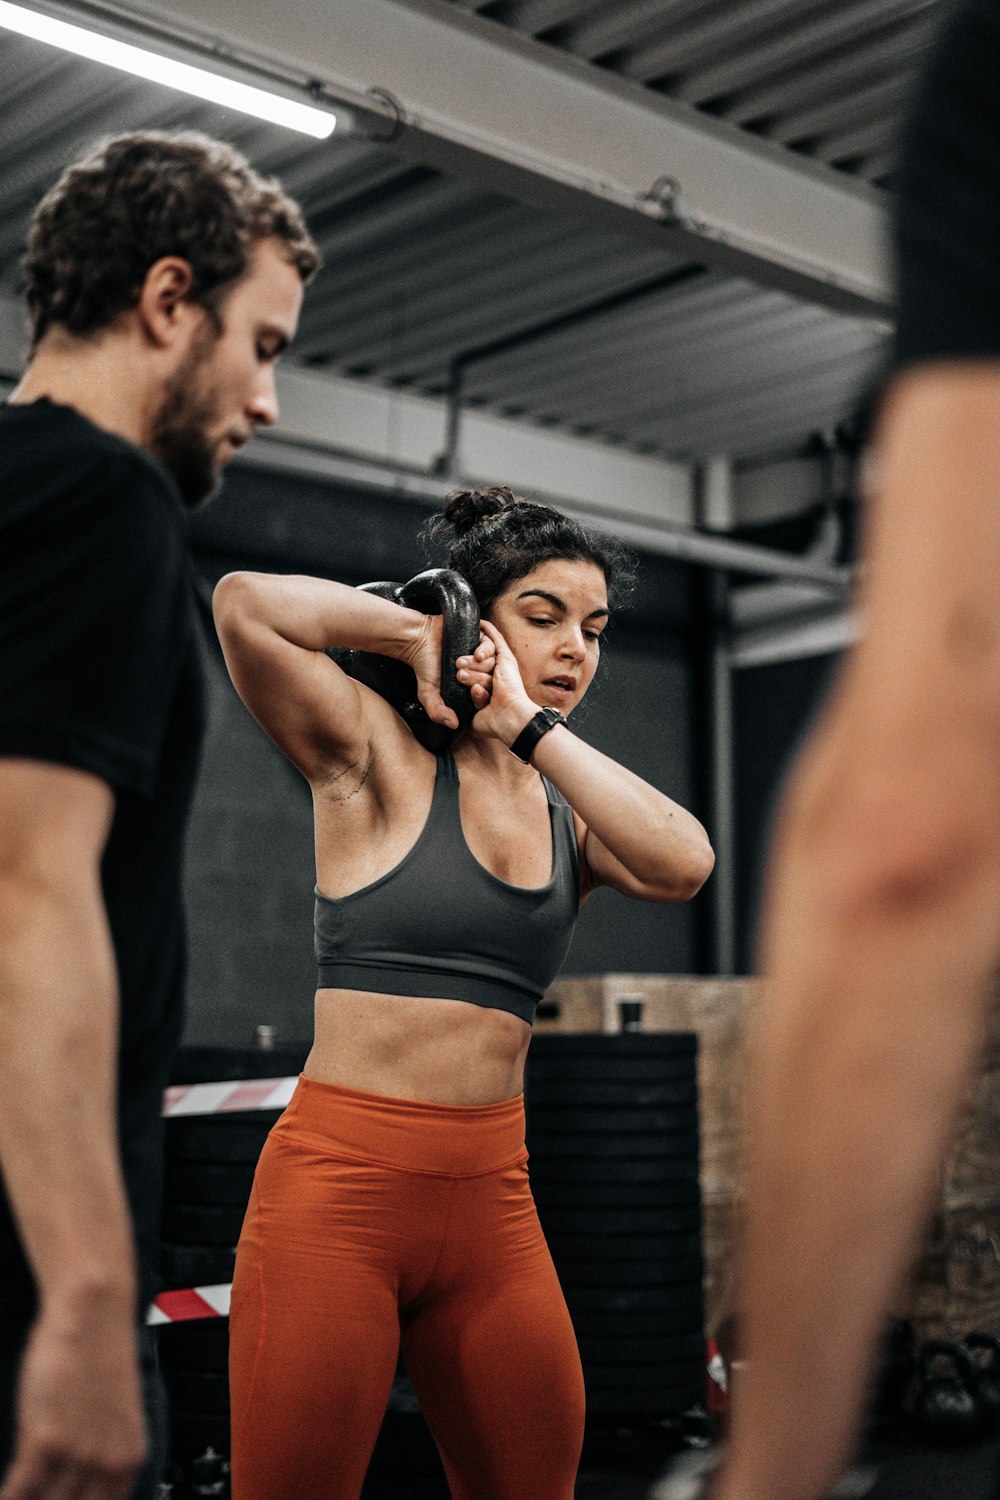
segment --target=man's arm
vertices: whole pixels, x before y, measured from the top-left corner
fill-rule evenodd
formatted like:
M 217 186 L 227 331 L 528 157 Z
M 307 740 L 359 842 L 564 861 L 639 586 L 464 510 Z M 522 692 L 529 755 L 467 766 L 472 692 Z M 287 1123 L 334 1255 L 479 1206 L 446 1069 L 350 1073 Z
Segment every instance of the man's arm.
M 135 1342 L 136 1284 L 133 1243 L 117 1145 L 116 1086 L 118 1007 L 115 961 L 101 892 L 100 865 L 113 811 L 113 794 L 105 782 L 87 772 L 38 762 L 0 758 L 0 1164 L 16 1222 L 39 1290 L 39 1312 L 21 1370 L 15 1459 L 0 1489 L 0 1500 L 14 1500 L 65 1492 L 117 1500 L 127 1494 L 144 1454 L 145 1442 Z
M 768 883 L 762 959 L 768 982 L 766 1011 L 756 1040 L 750 1149 L 749 1213 L 740 1302 L 742 1355 L 747 1363 L 718 1500 L 811 1500 L 827 1491 L 850 1453 L 881 1321 L 904 1272 L 935 1188 L 955 1117 L 977 1056 L 1000 938 L 1000 365 L 987 362 L 920 367 L 898 379 L 885 404 L 877 445 L 877 489 L 868 523 L 865 640 L 846 667 L 787 793 Z

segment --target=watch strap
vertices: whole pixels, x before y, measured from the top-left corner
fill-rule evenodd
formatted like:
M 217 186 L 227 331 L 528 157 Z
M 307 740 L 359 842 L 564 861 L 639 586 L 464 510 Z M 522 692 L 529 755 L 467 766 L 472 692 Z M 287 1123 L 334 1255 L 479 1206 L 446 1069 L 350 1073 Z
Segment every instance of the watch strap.
M 532 718 L 510 746 L 511 752 L 528 765 L 531 761 L 531 757 L 540 739 L 550 730 L 557 725 L 566 723 L 565 717 L 552 707 L 542 707 Z

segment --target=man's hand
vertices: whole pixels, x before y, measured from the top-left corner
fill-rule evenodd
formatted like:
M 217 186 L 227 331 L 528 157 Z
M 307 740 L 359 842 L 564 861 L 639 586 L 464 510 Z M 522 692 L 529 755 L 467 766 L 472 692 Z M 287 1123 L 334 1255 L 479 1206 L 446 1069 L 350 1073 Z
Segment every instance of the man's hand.
M 126 1500 L 146 1456 L 146 1436 L 132 1304 L 110 1308 L 100 1297 L 72 1317 L 56 1312 L 42 1315 L 34 1326 L 20 1371 L 15 1456 L 0 1489 L 0 1500 Z

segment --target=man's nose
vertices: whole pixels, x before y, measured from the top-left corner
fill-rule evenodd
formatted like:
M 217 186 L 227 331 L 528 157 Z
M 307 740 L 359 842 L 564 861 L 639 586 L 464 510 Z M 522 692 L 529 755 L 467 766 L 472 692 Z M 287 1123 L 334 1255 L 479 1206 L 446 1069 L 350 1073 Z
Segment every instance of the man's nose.
M 279 410 L 274 369 L 269 365 L 260 375 L 248 406 L 248 414 L 256 426 L 271 426 L 277 421 Z

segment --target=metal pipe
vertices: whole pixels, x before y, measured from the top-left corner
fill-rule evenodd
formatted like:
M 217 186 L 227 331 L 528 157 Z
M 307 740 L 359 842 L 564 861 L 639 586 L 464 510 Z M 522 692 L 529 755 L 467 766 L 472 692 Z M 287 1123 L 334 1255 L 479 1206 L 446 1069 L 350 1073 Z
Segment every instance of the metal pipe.
M 712 579 L 713 624 L 710 657 L 712 783 L 711 788 L 712 825 L 711 832 L 716 861 L 710 888 L 713 905 L 713 965 L 716 975 L 730 976 L 736 973 L 736 927 L 734 726 L 732 670 L 726 621 L 727 579 L 721 572 Z
M 640 549 L 691 564 L 742 574 L 809 582 L 842 599 L 851 591 L 851 569 L 831 567 L 795 556 L 670 523 L 657 524 L 649 520 L 589 504 L 578 499 L 539 489 L 533 494 L 587 524 L 599 525 Z M 360 482 L 375 488 L 391 488 L 394 495 L 404 494 L 416 502 L 438 507 L 447 488 L 470 487 L 496 481 L 496 476 L 454 474 L 445 481 L 435 470 L 333 448 L 324 444 L 262 432 L 251 449 L 237 456 L 236 463 Z

